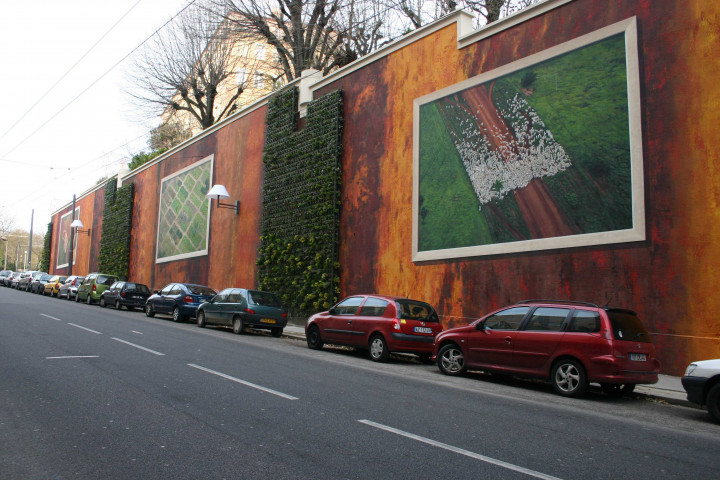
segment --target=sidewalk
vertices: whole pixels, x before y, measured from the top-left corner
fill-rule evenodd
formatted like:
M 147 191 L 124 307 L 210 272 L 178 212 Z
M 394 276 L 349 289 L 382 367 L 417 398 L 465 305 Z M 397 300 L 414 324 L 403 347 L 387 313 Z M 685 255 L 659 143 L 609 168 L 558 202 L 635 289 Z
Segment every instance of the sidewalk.
M 671 404 L 700 408 L 699 406 L 688 402 L 686 392 L 682 386 L 680 377 L 677 377 L 661 374 L 657 383 L 652 385 L 638 385 L 635 390 L 635 394 L 641 395 L 645 397 L 664 401 Z M 283 336 L 305 341 L 305 336 L 304 327 L 292 324 L 288 324 L 283 331 Z

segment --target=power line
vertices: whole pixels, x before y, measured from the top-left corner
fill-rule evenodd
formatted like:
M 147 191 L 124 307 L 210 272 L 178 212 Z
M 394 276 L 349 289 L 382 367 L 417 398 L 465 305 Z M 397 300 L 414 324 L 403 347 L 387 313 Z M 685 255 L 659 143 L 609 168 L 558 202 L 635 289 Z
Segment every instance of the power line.
M 161 30 L 170 23 L 188 8 L 198 0 L 191 0 L 188 4 L 166 22 L 121 59 L 117 62 L 109 69 L 71 100 L 37 128 L 17 144 L 10 150 L 5 153 L 2 157 L 6 157 L 11 153 L 21 146 L 54 119 L 67 108 L 98 83 L 111 72 L 146 43 Z
M 97 45 L 134 9 L 142 0 L 138 0 L 133 6 L 112 25 L 110 29 L 105 32 L 64 74 L 19 118 L 0 136 L 0 141 L 17 125 L 61 82 L 90 52 L 94 50 Z

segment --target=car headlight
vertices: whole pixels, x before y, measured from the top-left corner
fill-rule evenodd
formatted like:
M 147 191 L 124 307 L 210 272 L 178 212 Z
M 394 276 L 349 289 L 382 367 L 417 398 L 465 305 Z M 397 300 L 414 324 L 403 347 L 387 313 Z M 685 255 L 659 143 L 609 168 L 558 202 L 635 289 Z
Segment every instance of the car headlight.
M 687 368 L 685 372 L 685 376 L 690 376 L 697 367 L 697 364 L 691 363 Z

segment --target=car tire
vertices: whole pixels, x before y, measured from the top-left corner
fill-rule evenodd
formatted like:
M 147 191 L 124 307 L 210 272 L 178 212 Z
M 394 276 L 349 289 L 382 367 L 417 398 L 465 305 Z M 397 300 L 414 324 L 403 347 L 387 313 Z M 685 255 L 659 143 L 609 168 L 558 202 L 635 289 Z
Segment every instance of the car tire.
M 92 305 L 92 300 L 91 295 L 89 292 L 87 298 L 86 296 L 86 301 L 87 305 Z
M 179 306 L 178 308 L 177 306 L 173 308 L 172 315 L 172 320 L 175 322 L 180 322 L 184 321 L 184 316 L 180 314 Z
M 205 315 L 203 311 L 198 311 L 197 316 L 197 326 L 203 329 L 206 325 L 205 319 Z
M 146 303 L 145 308 L 145 315 L 148 317 L 153 317 L 155 316 L 155 312 L 153 307 L 151 303 Z
M 106 303 L 104 297 L 101 296 L 99 303 L 100 306 L 104 308 L 106 307 Z
M 75 299 L 76 303 L 79 303 L 80 302 L 80 298 L 78 294 L 76 292 Z
M 243 323 L 242 318 L 238 316 L 237 316 L 233 318 L 233 333 L 237 334 L 241 334 L 243 331 L 244 326 Z
M 708 414 L 709 413 L 715 421 L 720 423 L 720 382 L 711 388 L 707 396 L 707 402 L 706 400 Z
M 381 334 L 377 334 L 372 336 L 369 342 L 369 355 L 371 359 L 376 362 L 382 362 L 386 361 L 389 357 L 389 352 L 385 338 Z
M 588 385 L 587 376 L 584 368 L 579 362 L 573 359 L 562 359 L 553 366 L 551 373 L 551 382 L 555 391 L 562 396 L 571 397 L 576 397 L 585 393 Z
M 119 299 L 117 299 L 115 303 L 115 308 L 116 310 L 120 310 L 122 309 L 122 305 Z
M 601 387 L 604 393 L 609 396 L 615 397 L 619 397 L 630 394 L 634 391 L 636 384 L 614 384 L 602 383 Z
M 278 338 L 282 336 L 283 328 L 279 327 L 275 327 L 271 328 L 271 333 L 273 337 Z
M 307 332 L 306 341 L 309 348 L 315 350 L 321 350 L 324 344 L 319 328 L 315 324 L 309 327 Z
M 467 368 L 464 359 L 464 354 L 458 345 L 451 343 L 452 344 L 447 344 L 440 348 L 437 357 L 437 364 L 440 371 L 446 375 L 455 376 L 459 376 L 464 374 Z

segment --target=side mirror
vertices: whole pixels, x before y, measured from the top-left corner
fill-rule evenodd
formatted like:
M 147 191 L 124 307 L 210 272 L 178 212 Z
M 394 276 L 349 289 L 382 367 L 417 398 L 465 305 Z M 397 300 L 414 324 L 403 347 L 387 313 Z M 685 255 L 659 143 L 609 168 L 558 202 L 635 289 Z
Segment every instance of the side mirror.
M 159 291 L 157 290 L 153 290 L 154 295 L 155 294 L 159 294 Z
M 331 315 L 335 315 L 336 313 L 336 311 L 334 307 L 328 310 L 328 313 Z
M 485 326 L 484 322 L 479 322 L 475 325 L 475 329 L 478 330 L 485 330 Z

